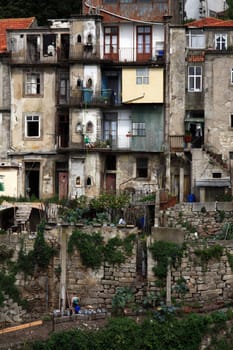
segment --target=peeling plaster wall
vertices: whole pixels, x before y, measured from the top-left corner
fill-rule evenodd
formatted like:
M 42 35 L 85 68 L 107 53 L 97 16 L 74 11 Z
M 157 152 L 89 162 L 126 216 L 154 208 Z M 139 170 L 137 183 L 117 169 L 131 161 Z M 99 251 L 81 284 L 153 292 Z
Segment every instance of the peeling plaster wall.
M 205 140 L 208 145 L 214 152 L 222 154 L 225 159 L 229 159 L 229 152 L 231 152 L 233 148 L 233 130 L 231 127 L 231 115 L 233 112 L 233 102 L 232 98 L 233 86 L 231 83 L 231 74 L 233 55 L 211 55 L 206 55 L 205 72 Z
M 186 43 L 185 28 L 175 28 L 170 28 L 170 51 L 169 88 L 169 92 L 170 116 L 169 120 L 170 126 L 170 135 L 182 135 L 184 132 L 185 101 L 185 84 L 186 74 L 185 51 Z
M 31 151 L 41 151 L 45 152 L 54 150 L 55 144 L 55 116 L 56 112 L 55 103 L 55 73 L 53 69 L 38 70 L 43 73 L 43 87 L 42 96 L 28 97 L 24 97 L 24 88 L 23 84 L 24 78 L 22 69 L 16 69 L 18 68 L 12 70 L 12 77 L 11 81 L 12 87 L 12 101 L 11 122 L 12 144 L 15 150 L 24 152 Z M 41 138 L 29 138 L 25 139 L 25 122 L 24 118 L 26 114 L 30 114 L 33 113 L 41 116 Z

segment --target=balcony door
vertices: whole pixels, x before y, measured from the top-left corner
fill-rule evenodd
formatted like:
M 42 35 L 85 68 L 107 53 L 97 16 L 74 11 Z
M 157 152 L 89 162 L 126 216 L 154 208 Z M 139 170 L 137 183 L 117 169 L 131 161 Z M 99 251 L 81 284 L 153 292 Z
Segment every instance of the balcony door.
M 118 34 L 118 27 L 114 26 L 110 27 L 105 27 L 104 30 L 104 55 L 106 59 L 117 60 L 118 60 L 118 45 L 119 41 Z
M 138 26 L 137 29 L 137 61 L 146 61 L 150 59 L 151 59 L 152 51 L 152 36 L 151 27 L 149 26 Z

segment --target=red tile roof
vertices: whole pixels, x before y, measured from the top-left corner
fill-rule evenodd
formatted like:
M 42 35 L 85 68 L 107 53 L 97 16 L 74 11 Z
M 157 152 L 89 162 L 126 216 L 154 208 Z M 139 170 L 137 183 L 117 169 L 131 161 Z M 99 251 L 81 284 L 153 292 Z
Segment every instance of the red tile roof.
M 4 19 L 0 19 L 0 53 L 6 52 L 7 48 L 6 41 L 6 30 L 9 29 L 25 29 L 30 28 L 31 25 L 36 21 L 35 17 L 31 17 L 29 18 L 14 18 Z
M 210 18 L 205 18 L 198 20 L 193 21 L 186 24 L 186 26 L 191 27 L 196 27 L 200 28 L 207 27 L 233 27 L 233 20 L 223 20 L 215 18 L 211 18 L 209 17 Z

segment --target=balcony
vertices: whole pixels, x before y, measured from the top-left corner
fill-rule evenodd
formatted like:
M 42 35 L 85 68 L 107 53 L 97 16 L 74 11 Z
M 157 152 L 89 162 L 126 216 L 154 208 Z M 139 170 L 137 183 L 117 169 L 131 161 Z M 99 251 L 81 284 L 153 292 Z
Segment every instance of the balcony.
M 153 61 L 159 63 L 164 63 L 164 50 L 155 48 L 154 53 L 146 54 L 138 54 L 136 48 L 119 48 L 116 52 L 112 52 L 106 53 L 103 47 L 101 48 L 100 52 L 99 51 L 91 46 L 81 45 L 83 46 L 75 46 L 70 49 L 70 60 L 95 60 L 93 61 L 100 60 L 104 60 L 118 62 L 125 62 L 123 63 L 132 62 L 144 62 Z M 99 53 L 104 51 L 103 55 Z
M 92 106 L 106 106 L 117 105 L 114 93 L 112 89 L 103 89 L 99 91 L 94 91 L 91 89 L 87 88 L 83 88 L 83 89 L 78 90 L 71 93 L 69 104 L 74 105 L 80 105 L 80 104 Z

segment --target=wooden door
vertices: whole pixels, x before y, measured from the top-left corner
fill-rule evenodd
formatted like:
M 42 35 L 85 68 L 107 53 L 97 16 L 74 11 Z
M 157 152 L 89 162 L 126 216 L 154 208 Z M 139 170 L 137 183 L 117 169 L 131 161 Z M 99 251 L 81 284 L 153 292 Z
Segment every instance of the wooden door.
M 106 174 L 106 191 L 108 192 L 115 193 L 116 189 L 116 174 Z
M 60 172 L 59 175 L 59 200 L 62 199 L 67 198 L 68 194 L 68 173 L 66 172 Z

